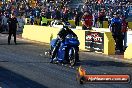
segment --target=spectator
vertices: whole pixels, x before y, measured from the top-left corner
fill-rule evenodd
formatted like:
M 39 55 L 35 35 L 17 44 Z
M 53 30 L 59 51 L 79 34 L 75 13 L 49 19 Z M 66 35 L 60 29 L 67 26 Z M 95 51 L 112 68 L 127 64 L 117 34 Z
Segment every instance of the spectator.
M 85 12 L 83 16 L 82 17 L 82 29 L 85 30 L 91 30 L 92 28 L 92 18 L 93 20 L 92 14 L 91 16 L 89 12 Z
M 25 21 L 22 17 L 21 14 L 19 18 L 17 18 L 18 24 L 18 30 L 17 28 L 18 32 L 23 32 L 23 28 L 24 28 Z
M 8 27 L 7 24 L 8 19 L 6 13 L 4 13 L 4 15 L 2 19 L 2 30 L 6 32 L 8 31 Z
M 83 11 L 89 11 L 89 8 L 87 3 L 86 1 L 83 7 Z
M 68 16 L 69 18 L 68 14 L 69 16 L 68 11 L 69 10 L 67 10 L 63 12 L 62 19 L 64 22 L 67 21 L 68 21 Z
M 97 28 L 98 28 L 98 15 L 96 11 L 94 14 L 93 12 L 93 26 Z
M 54 19 L 55 19 L 56 12 L 55 14 L 56 9 L 54 10 L 52 10 L 51 14 L 51 18 Z
M 111 10 L 109 10 L 108 15 L 108 27 L 109 29 L 111 22 L 112 17 L 113 19 L 113 11 Z
M 41 25 L 43 26 L 47 26 L 47 21 L 48 23 L 46 16 L 44 15 L 42 15 L 41 20 Z
M 102 28 L 103 28 L 103 22 L 105 17 L 105 13 L 106 12 L 103 11 L 99 12 L 99 18 L 98 16 L 99 20 L 99 27 Z
M 61 13 L 59 9 L 60 8 L 57 8 L 55 14 L 55 18 L 56 20 L 60 20 L 61 18 Z
M 40 17 L 38 15 L 35 19 L 35 20 L 34 24 L 37 25 L 41 25 Z
M 78 26 L 79 26 L 80 18 L 79 13 L 77 11 L 74 19 L 75 19 L 75 25 Z
M 0 32 L 2 32 L 2 13 L 0 11 Z
M 30 14 L 30 24 L 33 25 L 34 23 L 34 15 Z
M 50 19 L 51 17 L 51 12 L 49 8 L 48 7 L 46 14 L 47 19 Z
M 124 44 L 123 43 L 125 49 L 127 46 L 127 32 L 128 26 L 128 22 L 126 22 L 124 15 L 122 18 L 122 28 L 121 32 L 122 30 Z

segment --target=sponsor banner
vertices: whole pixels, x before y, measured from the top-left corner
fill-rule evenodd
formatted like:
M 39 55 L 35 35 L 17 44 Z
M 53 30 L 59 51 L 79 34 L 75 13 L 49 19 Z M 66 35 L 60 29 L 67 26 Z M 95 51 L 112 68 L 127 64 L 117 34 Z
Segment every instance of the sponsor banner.
M 103 52 L 104 48 L 104 33 L 97 32 L 93 32 L 87 31 L 85 33 L 85 48 L 92 51 L 96 51 Z

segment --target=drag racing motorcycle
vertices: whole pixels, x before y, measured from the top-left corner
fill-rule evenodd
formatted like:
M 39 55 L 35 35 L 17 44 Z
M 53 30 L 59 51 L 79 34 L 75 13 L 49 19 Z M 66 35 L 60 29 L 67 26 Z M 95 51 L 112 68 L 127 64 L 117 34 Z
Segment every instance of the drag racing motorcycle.
M 52 62 L 57 63 L 55 62 L 59 63 L 63 63 L 62 64 L 66 62 L 67 63 L 71 65 L 72 66 L 74 66 L 77 62 L 77 61 L 79 58 L 79 53 L 78 55 L 79 47 L 80 43 L 77 37 L 73 37 L 72 35 L 67 35 L 64 41 L 62 41 L 59 48 L 55 57 L 55 61 Z M 57 39 L 53 39 L 50 43 L 51 48 L 50 51 L 51 52 L 52 52 L 53 48 L 54 49 Z M 50 56 L 51 54 L 50 52 Z

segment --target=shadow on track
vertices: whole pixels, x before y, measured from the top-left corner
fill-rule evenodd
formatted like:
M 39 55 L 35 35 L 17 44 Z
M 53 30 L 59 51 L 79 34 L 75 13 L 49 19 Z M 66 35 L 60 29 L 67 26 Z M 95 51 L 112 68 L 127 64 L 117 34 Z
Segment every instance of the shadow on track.
M 17 45 L 33 45 L 34 43 L 22 42 L 18 42 Z M 0 45 L 8 45 L 8 43 L 0 43 Z M 12 45 L 16 45 L 13 43 L 9 44 Z
M 10 87 L 8 88 L 49 88 L 36 82 L 30 79 L 23 77 L 23 76 L 13 72 L 2 67 L 0 67 L 0 83 L 1 85 L 0 86 L 2 86 L 2 84 L 6 84 L 6 85 Z

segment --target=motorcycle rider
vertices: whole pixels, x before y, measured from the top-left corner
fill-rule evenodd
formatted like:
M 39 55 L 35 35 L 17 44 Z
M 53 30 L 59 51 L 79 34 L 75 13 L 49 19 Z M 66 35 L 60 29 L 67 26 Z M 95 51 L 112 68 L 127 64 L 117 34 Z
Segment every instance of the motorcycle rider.
M 57 52 L 60 46 L 61 42 L 65 40 L 65 37 L 69 34 L 73 35 L 73 37 L 77 37 L 77 36 L 69 27 L 69 25 L 67 25 L 67 22 L 63 22 L 63 28 L 58 32 L 57 36 L 56 45 L 54 49 L 52 50 L 51 54 L 51 58 L 50 63 L 51 63 L 56 59 L 54 59 Z M 79 60 L 80 59 L 76 60 L 79 61 Z M 79 50 L 79 49 L 78 48 L 78 50 Z

